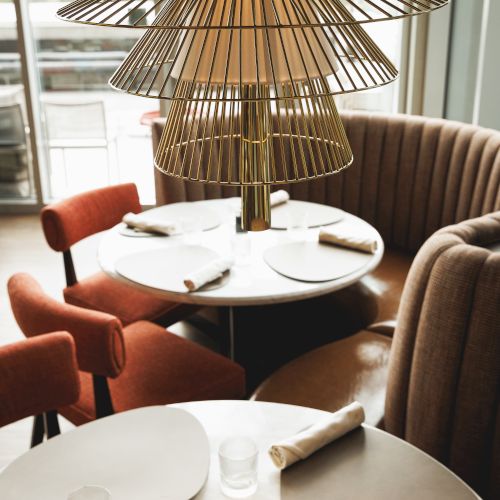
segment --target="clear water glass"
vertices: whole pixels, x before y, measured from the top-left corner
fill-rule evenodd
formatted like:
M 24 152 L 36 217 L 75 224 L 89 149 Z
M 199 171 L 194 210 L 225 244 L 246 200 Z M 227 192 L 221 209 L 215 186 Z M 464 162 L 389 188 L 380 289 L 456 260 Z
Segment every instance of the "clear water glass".
M 68 500 L 112 500 L 110 492 L 105 488 L 101 486 L 93 485 L 87 485 L 89 486 L 84 486 L 73 492 L 68 496 Z
M 245 266 L 250 264 L 251 258 L 251 242 L 250 235 L 247 233 L 243 232 L 234 234 L 232 238 L 232 252 L 237 266 Z
M 308 226 L 308 212 L 301 207 L 288 207 L 288 211 L 287 216 L 288 219 L 287 224 L 287 234 L 289 238 L 294 241 L 302 241 L 306 239 Z
M 232 437 L 225 440 L 219 447 L 220 477 L 222 491 L 227 497 L 234 498 L 245 498 L 254 494 L 257 489 L 257 477 L 258 449 L 256 444 L 251 438 L 245 437 Z

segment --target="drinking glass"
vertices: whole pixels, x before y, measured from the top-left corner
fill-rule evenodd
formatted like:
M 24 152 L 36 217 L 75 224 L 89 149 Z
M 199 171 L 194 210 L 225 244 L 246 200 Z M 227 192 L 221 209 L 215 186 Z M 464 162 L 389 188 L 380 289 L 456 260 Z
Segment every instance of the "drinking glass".
M 250 264 L 251 250 L 251 242 L 250 235 L 244 232 L 233 234 L 232 241 L 232 252 L 237 266 L 245 266 Z
M 219 447 L 220 477 L 222 493 L 231 498 L 243 498 L 253 495 L 257 489 L 257 475 L 258 449 L 256 444 L 251 438 L 245 437 L 232 437 L 225 440 Z
M 301 207 L 288 207 L 288 211 L 287 215 L 288 219 L 287 223 L 287 232 L 289 239 L 296 241 L 302 241 L 306 238 L 308 226 L 308 212 Z
M 111 500 L 111 495 L 109 491 L 105 488 L 100 486 L 92 485 L 87 485 L 89 486 L 84 486 L 73 492 L 68 496 L 68 500 Z

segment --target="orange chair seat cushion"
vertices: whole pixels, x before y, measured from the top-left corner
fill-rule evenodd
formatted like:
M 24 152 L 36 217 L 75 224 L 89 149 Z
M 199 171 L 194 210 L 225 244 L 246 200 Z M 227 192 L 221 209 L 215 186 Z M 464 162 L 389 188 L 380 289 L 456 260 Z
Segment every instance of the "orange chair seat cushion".
M 115 412 L 120 412 L 140 407 L 190 401 L 214 399 L 239 399 L 245 396 L 245 376 L 243 368 L 226 358 L 194 343 L 177 336 L 154 324 L 144 321 L 139 321 L 127 327 L 123 330 L 126 355 L 126 363 L 123 371 L 116 379 L 108 379 L 111 395 Z M 81 396 L 77 404 L 60 409 L 61 414 L 77 426 L 95 419 L 92 377 L 89 373 L 80 372 L 81 384 Z
M 173 302 L 158 298 L 149 293 L 138 290 L 133 287 L 109 277 L 103 272 L 99 272 L 71 286 L 64 289 L 64 298 L 67 303 L 88 309 L 98 310 L 118 317 L 124 326 L 140 320 L 147 320 L 152 321 L 168 314 L 169 318 L 168 324 L 172 324 L 186 316 L 191 309 L 194 313 L 196 308 L 192 306 Z
M 261 384 L 251 398 L 255 400 L 290 404 L 308 407 L 334 412 L 355 400 L 364 405 L 367 424 L 380 425 L 383 419 L 389 355 L 391 344 L 391 338 L 368 331 L 362 331 L 354 335 L 318 348 L 294 360 L 282 367 Z

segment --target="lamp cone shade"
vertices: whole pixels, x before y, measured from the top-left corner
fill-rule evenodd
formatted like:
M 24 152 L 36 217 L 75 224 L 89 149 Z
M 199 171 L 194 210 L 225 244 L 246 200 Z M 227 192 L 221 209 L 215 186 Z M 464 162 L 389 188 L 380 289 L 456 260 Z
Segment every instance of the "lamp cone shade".
M 335 95 L 374 88 L 394 81 L 398 75 L 397 69 L 361 27 L 357 25 L 313 28 L 265 28 L 254 30 L 227 29 L 223 30 L 202 29 L 190 30 L 147 30 L 111 78 L 109 83 L 116 89 L 140 96 L 167 99 L 220 100 L 242 100 L 241 84 L 254 84 L 257 88 L 255 99 L 281 99 L 320 95 Z M 283 85 L 292 82 L 297 85 Z
M 91 0 L 75 0 L 57 11 L 58 16 L 64 20 L 88 24 L 119 27 L 188 28 L 201 28 L 209 26 L 216 28 L 227 28 L 232 27 L 250 29 L 273 26 L 277 27 L 300 26 L 330 26 L 355 23 L 364 23 L 405 17 L 428 12 L 446 5 L 450 0 L 275 0 Z M 252 16 L 248 17 L 241 12 L 245 5 L 251 5 Z M 266 14 L 254 21 L 252 14 L 260 9 Z M 211 13 L 219 8 L 221 15 L 216 21 L 211 19 Z M 155 16 L 163 8 L 165 13 L 165 17 L 162 21 Z
M 254 186 L 295 182 L 317 178 L 336 173 L 352 164 L 353 156 L 332 96 L 322 95 L 316 97 L 253 101 L 205 101 L 179 100 L 173 101 L 155 159 L 155 167 L 168 175 L 193 181 L 244 186 Z M 256 92 L 256 85 L 245 85 L 242 90 L 250 99 Z M 247 160 L 257 167 L 252 169 L 245 166 Z M 184 82 L 179 90 L 188 87 L 190 83 Z M 283 86 L 292 87 L 293 83 Z M 265 94 L 264 87 L 260 92 Z

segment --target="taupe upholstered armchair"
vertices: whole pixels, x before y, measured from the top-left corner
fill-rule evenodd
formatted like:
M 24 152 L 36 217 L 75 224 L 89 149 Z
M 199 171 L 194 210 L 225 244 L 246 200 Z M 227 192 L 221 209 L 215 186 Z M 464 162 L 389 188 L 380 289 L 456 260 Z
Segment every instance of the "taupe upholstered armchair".
M 448 466 L 487 499 L 500 497 L 500 347 L 500 211 L 442 229 L 427 240 L 418 253 L 412 265 L 405 285 L 393 339 L 384 334 L 391 333 L 386 325 L 374 325 L 352 336 L 312 351 L 284 366 L 264 382 L 254 393 L 253 399 L 294 404 L 333 411 L 356 399 L 365 405 L 368 423 L 384 426 L 386 430 L 410 442 Z
M 386 243 L 386 252 L 380 267 L 359 283 L 337 294 L 338 300 L 347 307 L 351 304 L 359 317 L 360 305 L 371 308 L 363 315 L 371 321 L 395 319 L 404 282 L 414 256 L 425 240 L 440 228 L 489 213 L 500 209 L 500 132 L 455 122 L 405 115 L 388 115 L 352 112 L 343 112 L 341 116 L 355 157 L 354 164 L 341 174 L 318 180 L 285 186 L 294 198 L 332 205 L 359 216 L 377 228 Z M 156 171 L 157 204 L 233 196 L 237 196 L 237 189 L 176 180 Z M 153 124 L 153 146 L 155 150 L 165 122 L 159 120 Z

